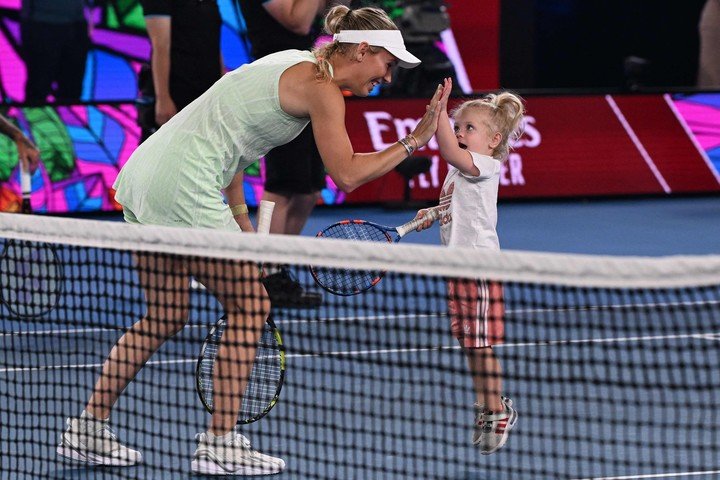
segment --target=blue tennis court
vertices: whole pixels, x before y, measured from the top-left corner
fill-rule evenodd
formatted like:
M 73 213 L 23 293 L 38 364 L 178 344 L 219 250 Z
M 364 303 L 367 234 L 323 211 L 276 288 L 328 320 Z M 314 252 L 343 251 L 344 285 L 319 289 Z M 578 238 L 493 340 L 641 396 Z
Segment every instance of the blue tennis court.
M 347 299 L 329 298 L 320 310 L 280 310 L 273 314 L 287 346 L 288 371 L 280 402 L 264 419 L 241 429 L 263 453 L 282 455 L 289 467 L 278 479 L 328 478 L 573 479 L 720 478 L 720 418 L 712 407 L 720 401 L 720 331 L 717 289 L 681 290 L 632 296 L 612 290 L 573 297 L 554 290 L 540 294 L 522 283 L 507 289 L 506 343 L 496 349 L 520 418 L 505 448 L 492 456 L 481 456 L 469 442 L 473 397 L 464 357 L 449 331 L 441 279 L 413 284 L 422 291 L 408 296 L 405 277 L 390 275 L 368 294 Z M 100 263 L 96 284 L 76 287 L 97 290 L 97 295 L 78 295 L 75 302 L 53 311 L 44 321 L 18 323 L 3 306 L 0 377 L 8 394 L 0 398 L 3 450 L 0 465 L 1 478 L 201 478 L 188 473 L 198 427 L 209 420 L 193 387 L 198 348 L 219 307 L 203 290 L 195 290 L 190 325 L 163 346 L 120 399 L 111 418 L 122 441 L 145 452 L 145 464 L 137 467 L 93 469 L 60 460 L 53 452 L 67 416 L 78 414 L 87 400 L 102 363 L 116 340 L 144 309 L 140 289 L 113 290 L 110 280 L 121 272 Z M 720 252 L 720 200 L 715 197 L 500 204 L 499 235 L 504 249 L 636 256 L 716 254 Z M 413 218 L 414 210 L 317 209 L 305 231 L 308 236 L 340 218 L 362 218 L 391 226 Z M 437 228 L 407 236 L 403 243 L 439 244 Z M 658 453 L 647 450 L 678 443 L 684 447 Z M 308 272 L 297 271 L 304 284 L 313 284 Z M 647 457 L 663 461 L 642 464 Z M 682 383 L 689 371 L 697 374 Z

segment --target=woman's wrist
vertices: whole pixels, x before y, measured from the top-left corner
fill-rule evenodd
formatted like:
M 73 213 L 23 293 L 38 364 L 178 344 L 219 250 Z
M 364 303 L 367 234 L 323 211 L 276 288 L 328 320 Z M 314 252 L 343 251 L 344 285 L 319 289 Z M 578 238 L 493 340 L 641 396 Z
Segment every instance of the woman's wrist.
M 399 140 L 399 142 L 406 150 L 408 156 L 412 155 L 417 148 L 418 144 L 417 140 L 411 133 L 405 137 Z
M 239 204 L 230 207 L 231 212 L 233 216 L 244 215 L 248 215 L 248 208 L 246 204 Z
M 27 138 L 23 132 L 19 129 L 18 129 L 12 133 L 11 137 L 15 143 L 26 143 L 27 139 Z
M 406 138 L 407 139 L 412 143 L 414 143 L 414 149 L 416 150 L 420 148 L 419 142 L 415 136 L 411 133 L 412 134 L 408 134 Z

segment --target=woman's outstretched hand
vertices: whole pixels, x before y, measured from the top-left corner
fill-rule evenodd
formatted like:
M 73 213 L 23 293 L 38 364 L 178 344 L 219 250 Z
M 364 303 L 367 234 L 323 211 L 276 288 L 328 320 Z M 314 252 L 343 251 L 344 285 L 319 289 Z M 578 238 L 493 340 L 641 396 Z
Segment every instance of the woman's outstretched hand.
M 439 107 L 439 103 L 447 87 L 447 81 L 445 85 L 439 84 L 428 106 L 426 106 L 426 112 L 414 130 L 412 134 L 418 142 L 417 149 L 427 144 L 434 134 L 437 129 L 439 115 L 440 111 Z

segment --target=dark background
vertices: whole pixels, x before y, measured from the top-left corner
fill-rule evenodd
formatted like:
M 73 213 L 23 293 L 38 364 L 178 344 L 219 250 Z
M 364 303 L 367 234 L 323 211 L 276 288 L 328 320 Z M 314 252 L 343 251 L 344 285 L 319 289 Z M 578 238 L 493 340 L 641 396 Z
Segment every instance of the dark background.
M 694 86 L 696 82 L 698 55 L 698 21 L 705 0 L 517 0 L 502 0 L 501 6 L 500 51 L 500 83 L 502 88 L 527 89 L 570 88 L 593 89 L 630 89 L 629 80 L 623 69 L 626 57 L 635 56 L 648 60 L 648 64 L 636 77 L 634 84 L 641 88 Z

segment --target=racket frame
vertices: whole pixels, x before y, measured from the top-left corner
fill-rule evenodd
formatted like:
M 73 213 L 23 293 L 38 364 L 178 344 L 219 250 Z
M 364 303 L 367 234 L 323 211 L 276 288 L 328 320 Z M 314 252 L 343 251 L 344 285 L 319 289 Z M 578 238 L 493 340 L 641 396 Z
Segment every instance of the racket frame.
M 8 259 L 9 252 L 19 248 L 21 255 L 24 248 L 37 248 L 46 249 L 49 264 L 58 272 L 56 276 L 57 288 L 54 294 L 55 300 L 30 313 L 23 311 L 29 309 L 18 308 L 15 301 L 7 300 L 6 285 L 0 285 L 0 301 L 16 318 L 28 320 L 38 319 L 46 315 L 56 307 L 64 290 L 63 285 L 64 272 L 55 247 L 51 244 L 30 242 L 10 239 L 6 241 L 0 261 L 0 270 L 4 270 L 6 262 L 12 261 Z M 32 188 L 32 174 L 24 168 L 23 163 L 19 162 L 20 183 L 21 189 L 21 214 L 33 214 L 31 202 Z M 22 256 L 15 261 L 23 261 Z
M 439 218 L 440 212 L 440 207 L 427 208 L 427 215 L 421 218 L 416 218 L 397 227 L 391 227 L 364 220 L 343 220 L 335 223 L 325 228 L 318 233 L 316 237 L 321 238 L 325 237 L 324 233 L 334 228 L 352 224 L 357 225 L 366 225 L 374 228 L 384 234 L 387 243 L 398 243 L 406 234 L 415 230 L 422 224 L 429 219 L 435 221 Z M 362 287 L 352 290 L 340 290 L 326 285 L 320 278 L 319 269 L 341 272 L 334 276 L 357 277 L 358 274 L 346 272 L 369 272 L 362 270 L 353 270 L 338 268 L 309 266 L 310 273 L 317 284 L 326 291 L 335 295 L 342 296 L 354 296 L 365 292 L 369 290 L 379 283 L 385 275 L 386 271 L 378 271 L 378 275 L 371 280 L 363 283 Z M 360 239 L 347 239 L 352 240 L 363 241 Z M 344 282 L 336 282 L 341 284 Z M 352 282 L 356 284 L 359 282 Z

